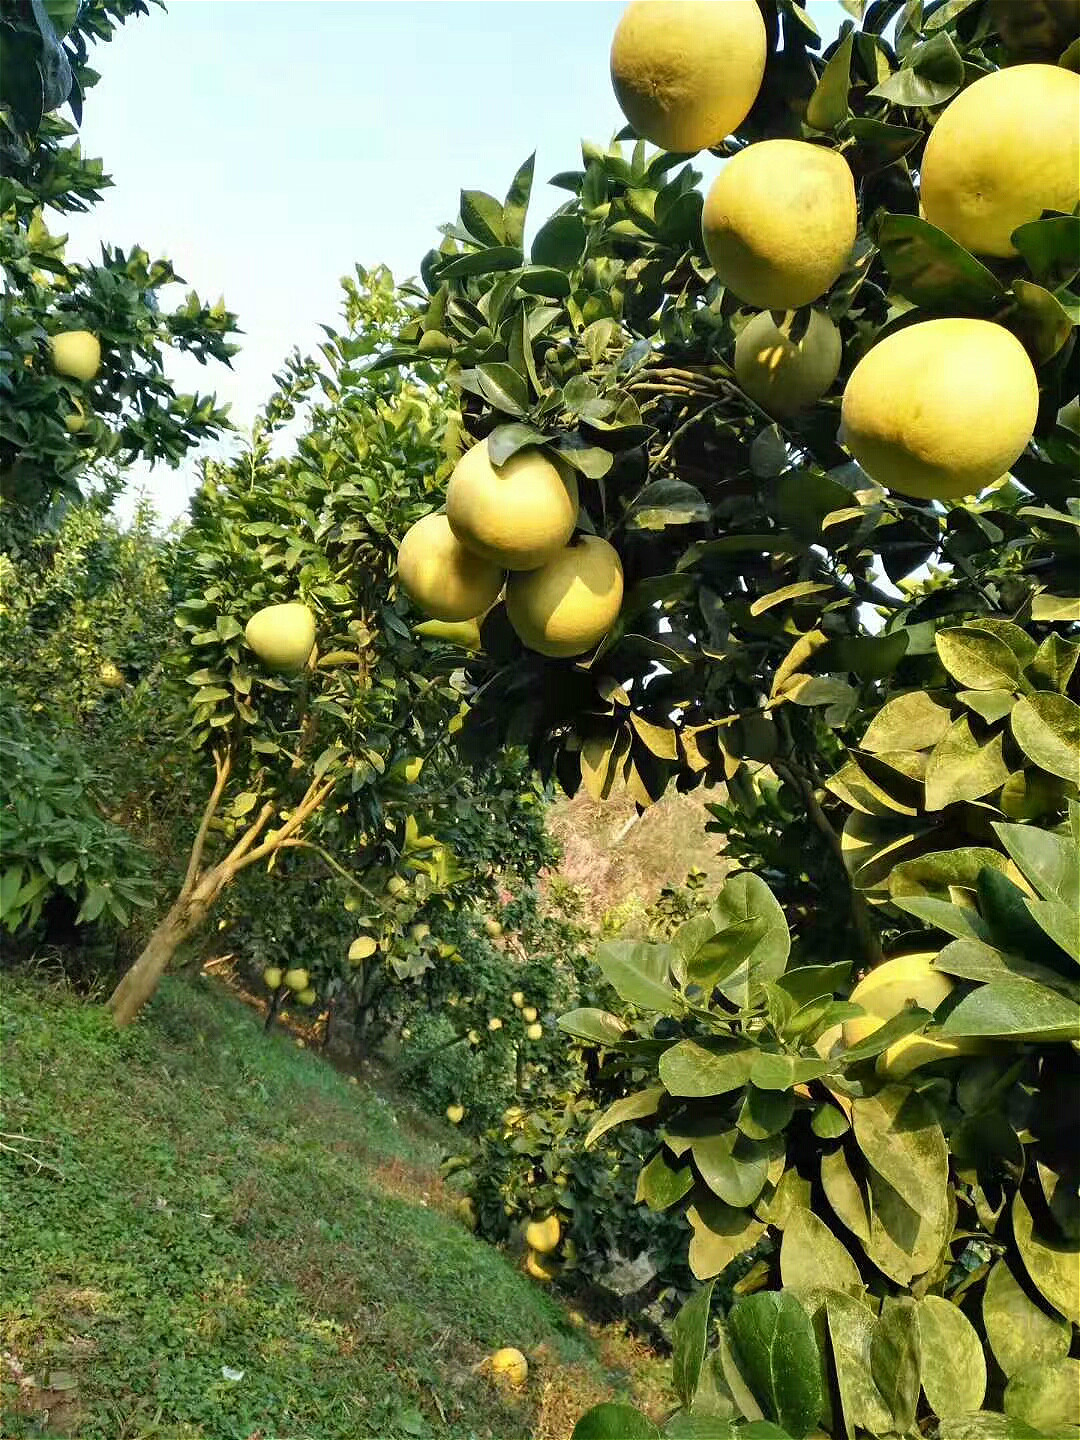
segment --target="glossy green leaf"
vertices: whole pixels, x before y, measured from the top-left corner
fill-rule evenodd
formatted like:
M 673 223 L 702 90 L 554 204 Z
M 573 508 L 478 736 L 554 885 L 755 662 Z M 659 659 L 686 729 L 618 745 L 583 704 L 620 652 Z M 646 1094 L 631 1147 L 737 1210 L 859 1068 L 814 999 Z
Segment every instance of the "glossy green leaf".
M 859 1295 L 864 1288 L 857 1265 L 847 1250 L 823 1219 L 808 1208 L 795 1207 L 789 1215 L 785 1226 L 780 1256 L 781 1278 L 784 1286 L 802 1294 L 824 1289 Z
M 758 1140 L 767 1138 L 780 1132 L 785 1128 L 794 1112 L 794 1096 L 788 1093 L 761 1089 L 751 1084 L 747 1088 L 737 1122 L 737 1128 L 750 1139 Z
M 745 1209 L 756 1201 L 764 1188 L 771 1163 L 784 1151 L 783 1137 L 773 1137 L 764 1141 L 751 1141 L 735 1129 L 694 1141 L 693 1152 L 695 1165 L 706 1184 L 725 1204 L 737 1209 Z
M 687 1209 L 687 1219 L 693 1231 L 687 1260 L 693 1273 L 698 1280 L 707 1280 L 721 1273 L 732 1260 L 754 1246 L 765 1232 L 765 1225 L 756 1219 L 749 1211 L 728 1206 L 708 1191 L 699 1191 L 695 1196 L 695 1203 Z
M 1003 1403 L 1007 1414 L 1035 1427 L 1048 1436 L 1061 1436 L 1076 1432 L 1076 1427 L 1080 1427 L 1080 1360 L 1067 1358 L 1054 1361 L 1034 1361 L 1021 1368 L 1010 1378 L 1005 1391 Z
M 954 722 L 935 747 L 928 760 L 925 779 L 925 803 L 927 811 L 940 810 L 951 804 L 978 799 L 996 790 L 1005 782 L 1010 772 L 1004 757 L 1004 736 L 1000 732 L 981 744 L 973 735 L 969 721 L 965 715 Z
M 767 885 L 755 874 L 743 872 L 726 880 L 710 911 L 718 932 L 710 944 L 722 953 L 722 979 L 717 980 L 724 995 L 735 1004 L 747 1004 L 756 983 L 776 978 L 784 972 L 790 950 L 790 934 L 782 909 Z M 717 974 L 715 957 L 699 970 L 695 958 L 687 967 L 688 978 L 708 986 L 709 976 Z
M 693 1188 L 695 1179 L 692 1167 L 686 1162 L 677 1164 L 673 1161 L 665 1148 L 661 1148 L 640 1170 L 636 1189 L 635 1202 L 646 1204 L 653 1212 L 661 1212 L 678 1202 Z
M 1080 217 L 1060 215 L 1029 222 L 1017 228 L 1012 235 L 1012 242 L 1027 263 L 1035 280 L 1055 288 L 1070 281 L 1080 269 Z
M 717 1096 L 742 1087 L 747 1081 L 758 1052 L 756 1047 L 719 1039 L 702 1042 L 686 1039 L 680 1041 L 664 1052 L 659 1063 L 659 1076 L 671 1094 L 680 1097 L 700 1098 Z
M 962 626 L 938 631 L 935 640 L 938 656 L 948 672 L 962 687 L 977 690 L 1014 689 L 1019 681 L 1020 667 L 1016 655 L 1004 640 L 985 630 L 970 626 Z
M 879 224 L 875 237 L 896 293 L 926 310 L 980 315 L 993 313 L 1003 300 L 1005 292 L 991 271 L 943 231 L 914 215 L 887 213 Z
M 675 953 L 670 945 L 633 941 L 611 941 L 600 946 L 596 954 L 596 962 L 607 980 L 624 1000 L 645 1009 L 669 1012 L 679 1004 L 679 997 L 670 982 L 670 972 Z
M 601 1136 L 617 1126 L 632 1120 L 647 1118 L 656 1114 L 667 1093 L 663 1087 L 653 1087 L 619 1099 L 608 1107 L 590 1129 L 585 1139 L 585 1149 L 590 1148 Z
M 572 269 L 584 252 L 586 240 L 586 231 L 584 223 L 578 215 L 556 215 L 546 222 L 537 233 L 531 248 L 531 259 L 535 265 L 548 266 L 564 271 Z
M 583 1008 L 566 1013 L 557 1020 L 558 1027 L 573 1037 L 605 1046 L 616 1045 L 626 1032 L 627 1026 L 618 1016 L 597 1008 Z
M 660 1440 L 660 1433 L 648 1418 L 633 1406 L 615 1403 L 604 1403 L 590 1409 L 577 1422 L 572 1433 L 572 1440 Z
M 1080 1040 L 1080 1008 L 1074 1001 L 1031 980 L 1016 978 L 996 981 L 982 986 L 963 998 L 944 1020 L 940 1028 L 942 1036 L 1002 1038 L 1048 1042 Z
M 857 1428 L 867 1430 L 876 1435 L 886 1433 L 892 1427 L 892 1415 L 873 1379 L 871 1367 L 871 1343 L 876 1317 L 868 1304 L 851 1294 L 829 1290 L 825 1300 L 829 1336 L 843 1422 L 848 1440 L 855 1440 Z
M 838 46 L 827 64 L 807 105 L 805 117 L 806 123 L 816 130 L 825 131 L 834 130 L 847 119 L 851 63 L 855 32 L 851 31 Z
M 852 1120 L 855 1137 L 868 1163 L 889 1183 L 914 1211 L 927 1215 L 938 1214 L 945 1208 L 948 1185 L 948 1153 L 941 1127 L 929 1106 L 918 1094 L 901 1085 L 888 1085 L 876 1094 L 856 1098 L 852 1105 Z
M 882 707 L 862 737 L 861 748 L 874 753 L 902 750 L 920 750 L 932 748 L 946 732 L 951 722 L 951 715 L 948 706 L 924 691 L 914 691 L 891 700 Z
M 626 524 L 630 529 L 651 531 L 706 521 L 710 514 L 709 506 L 699 490 L 686 482 L 672 479 L 661 479 L 646 485 L 636 498 L 626 517 Z
M 690 1406 L 697 1389 L 705 1354 L 713 1286 L 712 1281 L 699 1289 L 681 1308 L 672 1324 L 672 1375 L 675 1392 L 684 1406 Z
M 820 1356 L 811 1320 L 797 1300 L 787 1292 L 763 1292 L 739 1299 L 728 1314 L 727 1327 L 736 1362 L 766 1413 L 798 1440 L 813 1429 L 823 1402 L 820 1374 Z

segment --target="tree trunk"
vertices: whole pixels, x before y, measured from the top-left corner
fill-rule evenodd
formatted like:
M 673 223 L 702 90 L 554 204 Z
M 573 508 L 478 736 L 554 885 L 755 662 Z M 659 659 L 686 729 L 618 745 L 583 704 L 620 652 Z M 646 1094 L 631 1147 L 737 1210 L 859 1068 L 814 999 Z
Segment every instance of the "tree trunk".
M 205 917 L 208 908 L 206 904 L 186 898 L 176 902 L 152 933 L 140 955 L 124 975 L 109 999 L 108 1006 L 118 1027 L 127 1026 L 154 993 L 162 976 L 180 945 L 196 931 Z

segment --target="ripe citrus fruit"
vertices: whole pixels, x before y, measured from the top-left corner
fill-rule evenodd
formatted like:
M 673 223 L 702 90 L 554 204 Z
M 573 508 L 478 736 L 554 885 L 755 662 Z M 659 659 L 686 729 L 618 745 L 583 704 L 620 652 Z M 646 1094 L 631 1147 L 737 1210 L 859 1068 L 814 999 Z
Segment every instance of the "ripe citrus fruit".
M 104 661 L 99 668 L 99 678 L 102 685 L 109 689 L 121 689 L 125 687 L 126 681 L 120 669 L 112 661 Z
M 539 1022 L 535 1022 L 528 1025 L 526 1029 L 526 1038 L 532 1041 L 537 1041 L 541 1039 L 543 1034 L 543 1030 L 542 1026 Z
M 456 1203 L 455 1212 L 460 1220 L 472 1231 L 476 1228 L 478 1218 L 474 1202 L 471 1197 L 464 1197 Z
M 522 1016 L 526 1023 L 532 1023 L 536 1021 L 539 1012 L 533 1007 L 529 1006 L 522 1009 Z
M 59 333 L 49 340 L 52 363 L 56 372 L 88 383 L 97 375 L 101 361 L 101 353 L 99 341 L 95 335 L 85 329 Z
M 666 150 L 691 153 L 718 144 L 742 123 L 758 95 L 765 68 L 767 39 L 761 13 L 753 0 L 644 0 L 635 0 L 626 8 L 616 30 L 611 49 L 611 78 L 619 106 L 637 134 Z
M 523 575 L 512 575 L 507 583 L 506 602 L 507 616 L 524 646 L 550 657 L 573 657 L 592 649 L 610 629 L 620 610 L 623 592 L 623 573 L 618 554 L 608 542 L 596 536 L 582 535 L 563 549 L 542 568 Z
M 953 990 L 953 983 L 948 976 L 931 966 L 937 952 L 921 952 L 889 959 L 875 966 L 855 987 L 850 996 L 851 1003 L 862 1005 L 867 1015 L 845 1021 L 843 1025 L 844 1044 L 849 1047 L 870 1035 L 910 1003 L 933 1012 Z
M 519 450 L 498 468 L 491 463 L 486 440 L 470 448 L 456 465 L 447 487 L 446 514 L 453 533 L 465 548 L 492 564 L 511 571 L 528 571 L 542 566 L 567 543 L 574 529 L 578 512 L 578 486 L 573 471 L 564 471 L 535 446 Z M 436 618 L 469 618 L 464 616 L 441 615 Z
M 297 993 L 307 990 L 309 983 L 309 975 L 307 970 L 303 968 L 294 968 L 286 971 L 283 977 L 284 984 L 290 990 Z
M 776 325 L 769 311 L 763 311 L 748 322 L 737 336 L 734 355 L 735 375 L 742 390 L 768 413 L 780 418 L 793 415 L 813 405 L 826 393 L 838 374 L 842 356 L 841 332 L 822 311 L 811 311 L 809 324 L 801 338 L 796 341 L 790 337 L 794 314 L 789 312 L 781 326 Z
M 539 1280 L 546 1282 L 552 1281 L 557 1273 L 557 1266 L 554 1261 L 547 1261 L 546 1257 L 531 1249 L 530 1249 L 526 1259 L 525 1266 L 528 1273 Z
M 413 525 L 402 540 L 397 557 L 398 577 L 403 587 L 419 608 L 436 620 L 454 622 L 470 620 L 490 608 L 501 591 L 504 577 L 500 567 L 464 548 L 452 531 L 446 514 L 433 514 L 424 517 Z
M 493 1032 L 501 1029 L 503 1025 L 502 1018 L 495 1016 L 488 1019 L 488 1029 Z
M 801 141 L 778 139 L 752 144 L 729 160 L 710 188 L 703 210 L 702 226 L 705 248 L 719 280 L 746 304 L 762 309 L 788 310 L 811 304 L 827 291 L 847 265 L 856 237 L 857 209 L 853 176 L 844 158 L 830 149 Z
M 531 1250 L 539 1254 L 547 1254 L 555 1250 L 558 1246 L 561 1235 L 561 1227 L 557 1215 L 550 1215 L 542 1219 L 532 1219 L 524 1227 L 523 1231 L 525 1242 Z
M 523 992 L 519 991 L 515 991 L 511 996 L 511 1001 L 515 1008 L 520 1009 L 524 1006 L 524 1002 L 525 998 Z
M 492 938 L 499 938 L 503 933 L 503 928 L 500 922 L 492 917 L 487 917 L 484 922 L 484 927 L 488 936 Z
M 920 196 L 923 216 L 973 253 L 1001 257 L 1017 254 L 1010 236 L 1019 226 L 1039 218 L 1044 209 L 1070 213 L 1080 200 L 1080 74 L 1055 65 L 1016 65 L 984 75 L 959 94 L 945 109 L 927 140 L 920 175 Z
M 459 1124 L 463 1118 L 465 1113 L 464 1106 L 456 1103 L 452 1103 L 446 1107 L 446 1118 L 453 1124 Z
M 278 967 L 272 967 L 265 968 L 262 978 L 265 984 L 270 990 L 276 990 L 281 985 L 283 976 L 282 970 Z
M 296 997 L 299 1003 L 309 1006 L 315 1003 L 317 996 L 315 988 L 310 985 L 299 991 Z
M 298 601 L 263 607 L 249 620 L 245 629 L 245 640 L 268 670 L 286 673 L 299 672 L 308 660 L 315 642 L 315 617 L 307 606 Z
M 990 15 L 1011 57 L 1017 60 L 1045 59 L 1054 62 L 1080 34 L 1080 0 L 990 0 Z
M 528 1375 L 528 1363 L 521 1351 L 512 1347 L 504 1347 L 495 1352 L 491 1357 L 491 1367 L 493 1372 L 516 1386 L 524 1385 Z
M 924 321 L 892 333 L 875 345 L 856 366 L 845 387 L 842 410 L 845 444 L 862 467 L 878 484 L 916 498 L 946 500 L 974 494 L 1006 473 L 1025 448 L 1032 435 L 1038 408 L 1038 384 L 1031 362 L 1019 341 L 1001 326 L 984 320 L 952 318 Z

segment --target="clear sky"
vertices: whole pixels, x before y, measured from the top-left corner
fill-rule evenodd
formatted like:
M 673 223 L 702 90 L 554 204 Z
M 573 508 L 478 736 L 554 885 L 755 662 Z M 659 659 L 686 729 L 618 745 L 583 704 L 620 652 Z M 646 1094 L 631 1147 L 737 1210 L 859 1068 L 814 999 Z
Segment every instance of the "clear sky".
M 90 215 L 65 221 L 72 257 L 93 257 L 101 240 L 168 256 L 189 285 L 211 301 L 222 293 L 245 331 L 233 371 L 180 359 L 171 368 L 181 389 L 215 389 L 243 426 L 269 392 L 272 373 L 294 344 L 309 352 L 322 337 L 318 323 L 337 323 L 339 277 L 361 264 L 387 263 L 399 279 L 416 274 L 424 252 L 439 240 L 436 226 L 456 216 L 460 188 L 484 189 L 501 197 L 521 160 L 538 151 L 531 216 L 534 226 L 568 195 L 543 183 L 556 171 L 578 167 L 582 136 L 605 144 L 623 123 L 608 80 L 608 50 L 623 4 L 603 0 L 235 0 L 174 0 L 167 9 L 131 21 L 91 58 L 103 78 L 86 98 L 82 135 L 85 153 L 102 158 L 116 185 Z M 165 519 L 183 513 L 195 474 L 190 465 L 179 471 L 155 470 L 148 487 Z M 844 16 L 837 0 L 818 0 L 807 7 L 824 38 L 832 38 Z M 708 154 L 698 166 L 709 180 L 718 164 Z

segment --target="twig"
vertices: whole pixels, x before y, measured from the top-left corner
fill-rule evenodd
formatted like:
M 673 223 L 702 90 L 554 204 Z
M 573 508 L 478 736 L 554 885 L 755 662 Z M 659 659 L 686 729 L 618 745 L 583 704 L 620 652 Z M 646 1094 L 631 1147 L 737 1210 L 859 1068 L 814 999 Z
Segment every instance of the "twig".
M 35 1144 L 42 1144 L 47 1142 L 39 1140 L 19 1134 L 8 1134 L 0 1131 L 0 1151 L 10 1154 L 35 1166 L 37 1171 L 47 1170 L 52 1172 L 62 1179 L 66 1178 L 61 1170 L 55 1165 L 31 1153 L 21 1150 L 16 1146 L 6 1143 L 7 1140 L 15 1140 Z

